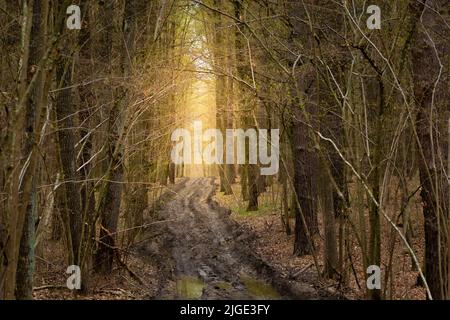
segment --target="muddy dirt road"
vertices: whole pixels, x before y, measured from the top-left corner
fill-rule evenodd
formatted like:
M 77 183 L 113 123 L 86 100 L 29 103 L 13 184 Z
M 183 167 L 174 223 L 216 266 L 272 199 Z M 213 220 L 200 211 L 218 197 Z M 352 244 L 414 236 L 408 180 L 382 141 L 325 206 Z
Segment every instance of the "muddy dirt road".
M 163 299 L 321 299 L 320 295 L 310 284 L 294 282 L 283 278 L 253 252 L 248 240 L 252 235 L 242 230 L 237 223 L 230 219 L 228 209 L 219 207 L 212 197 L 216 189 L 213 178 L 197 178 L 184 181 L 173 189 L 171 198 L 159 209 L 159 219 L 167 221 L 163 227 L 158 226 L 160 235 L 156 240 L 144 244 L 141 250 L 153 258 L 161 261 L 160 266 L 161 281 L 158 295 L 152 298 Z

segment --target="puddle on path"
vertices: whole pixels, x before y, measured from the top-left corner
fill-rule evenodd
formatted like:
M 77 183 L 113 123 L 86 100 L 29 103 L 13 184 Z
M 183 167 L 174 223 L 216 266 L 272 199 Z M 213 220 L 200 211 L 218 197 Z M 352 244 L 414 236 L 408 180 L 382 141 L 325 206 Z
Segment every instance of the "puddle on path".
M 252 278 L 246 275 L 242 275 L 240 278 L 240 282 L 245 286 L 239 290 L 247 296 L 257 299 L 280 299 L 281 297 L 279 293 L 272 286 L 261 280 Z M 176 288 L 177 298 L 182 299 L 201 299 L 205 288 L 205 284 L 201 279 L 190 276 L 183 276 L 176 280 Z M 213 288 L 223 290 L 229 292 L 229 293 L 233 299 L 233 287 L 230 283 L 223 281 L 218 281 L 213 284 Z
M 202 295 L 203 291 L 204 285 L 203 281 L 195 277 L 184 276 L 176 280 L 176 285 L 177 297 L 183 299 L 200 299 Z
M 279 293 L 271 286 L 265 282 L 260 280 L 255 279 L 247 276 L 241 276 L 241 280 L 242 282 L 245 286 L 248 293 L 249 294 L 254 297 L 258 299 L 279 299 L 280 297 Z

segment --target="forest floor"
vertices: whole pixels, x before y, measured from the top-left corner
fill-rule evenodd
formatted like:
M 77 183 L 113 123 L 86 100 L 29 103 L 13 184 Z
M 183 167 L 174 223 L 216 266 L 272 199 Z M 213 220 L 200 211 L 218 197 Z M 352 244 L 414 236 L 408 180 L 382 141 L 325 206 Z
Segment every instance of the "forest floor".
M 336 299 L 341 297 L 320 284 L 314 272 L 307 270 L 296 275 L 281 272 L 255 252 L 253 245 L 258 236 L 247 225 L 238 223 L 230 217 L 231 210 L 221 207 L 213 198 L 217 188 L 213 178 L 199 178 L 195 179 L 183 179 L 162 196 L 156 217 L 148 215 L 145 228 L 137 244 L 127 250 L 126 258 L 123 259 L 127 267 L 117 267 L 110 276 L 91 275 L 89 293 L 84 295 L 75 295 L 65 287 L 64 258 L 57 253 L 64 251 L 55 243 L 42 249 L 41 253 L 46 259 L 39 257 L 35 292 L 33 296 L 37 299 Z
M 272 184 L 267 191 L 259 195 L 259 210 L 254 212 L 246 212 L 246 203 L 240 199 L 241 188 L 239 182 L 232 186 L 234 194 L 226 196 L 222 193 L 216 193 L 215 198 L 221 206 L 231 208 L 232 212 L 230 217 L 251 233 L 257 235 L 252 240 L 251 246 L 262 259 L 273 266 L 278 272 L 290 278 L 294 277 L 297 281 L 315 276 L 316 285 L 329 291 L 344 296 L 349 299 L 366 299 L 365 292 L 365 274 L 363 266 L 361 250 L 357 241 L 351 232 L 348 238 L 347 248 L 349 255 L 345 260 L 346 270 L 345 279 L 330 280 L 317 275 L 324 269 L 324 241 L 322 216 L 319 212 L 318 221 L 320 233 L 314 238 L 316 258 L 311 255 L 298 257 L 293 254 L 294 248 L 294 232 L 295 218 L 290 219 L 291 234 L 287 236 L 285 226 L 280 216 L 281 200 L 281 191 L 278 184 Z M 386 299 L 425 300 L 425 288 L 417 285 L 418 273 L 417 268 L 413 267 L 412 260 L 398 234 L 392 232 L 392 227 L 381 217 L 381 228 L 382 288 Z M 411 199 L 408 209 L 411 215 L 411 229 L 413 234 L 410 244 L 417 256 L 418 261 L 422 261 L 424 248 L 423 219 L 420 208 L 421 204 L 420 196 L 417 192 Z M 401 210 L 398 206 L 397 200 L 400 196 L 397 184 L 395 182 L 390 185 L 386 211 L 394 221 L 394 216 Z M 416 181 L 411 181 L 410 189 L 415 189 Z M 386 269 L 391 264 L 391 273 L 386 275 Z M 351 214 L 356 213 L 358 209 L 351 207 Z
M 277 204 L 278 190 L 269 190 L 260 196 L 259 210 L 255 212 L 245 212 L 245 203 L 239 200 L 239 184 L 233 185 L 233 195 L 226 196 L 219 192 L 215 178 L 197 178 L 193 179 L 179 179 L 175 185 L 167 187 L 164 192 L 152 206 L 155 210 L 149 208 L 145 213 L 145 226 L 135 244 L 121 249 L 124 266 L 117 266 L 111 275 L 104 276 L 89 272 L 89 294 L 75 295 L 64 286 L 67 278 L 64 251 L 60 242 L 46 241 L 46 245 L 38 248 L 34 298 L 39 299 L 339 299 L 344 297 L 350 299 L 364 299 L 364 290 L 359 287 L 364 285 L 364 276 L 357 250 L 352 254 L 355 273 L 349 272 L 349 279 L 345 285 L 337 281 L 323 279 L 317 270 L 323 267 L 322 248 L 317 247 L 316 265 L 312 256 L 298 257 L 293 256 L 293 235 L 286 235 Z M 418 273 L 410 270 L 410 260 L 397 240 L 393 258 L 401 267 L 394 268 L 395 299 L 424 299 L 424 289 L 414 285 Z M 382 240 L 388 242 L 389 231 L 385 226 Z M 383 250 L 383 262 L 390 256 Z M 414 247 L 420 247 L 421 243 L 415 240 Z M 415 239 L 421 239 L 417 233 Z

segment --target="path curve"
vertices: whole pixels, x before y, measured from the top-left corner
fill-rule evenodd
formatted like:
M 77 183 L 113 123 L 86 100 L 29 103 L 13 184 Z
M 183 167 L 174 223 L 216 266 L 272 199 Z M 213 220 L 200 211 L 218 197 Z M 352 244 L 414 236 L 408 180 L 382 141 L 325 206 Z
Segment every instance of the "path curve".
M 196 178 L 184 180 L 181 185 L 175 186 L 170 200 L 159 209 L 159 219 L 168 221 L 164 226 L 156 243 L 146 243 L 142 249 L 153 253 L 158 252 L 158 259 L 163 260 L 161 264 L 162 281 L 157 299 L 320 299 L 318 292 L 309 284 L 286 280 L 257 255 L 252 249 L 248 240 L 252 235 L 247 234 L 229 217 L 230 211 L 219 206 L 212 198 L 216 190 L 213 178 Z

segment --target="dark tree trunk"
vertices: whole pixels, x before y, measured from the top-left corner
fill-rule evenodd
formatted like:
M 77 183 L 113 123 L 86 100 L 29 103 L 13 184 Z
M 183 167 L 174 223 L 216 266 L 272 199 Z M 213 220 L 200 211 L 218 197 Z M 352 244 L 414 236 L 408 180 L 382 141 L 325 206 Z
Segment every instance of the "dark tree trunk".
M 107 175 L 108 179 L 103 186 L 101 197 L 100 209 L 101 225 L 99 243 L 98 248 L 95 254 L 95 270 L 98 272 L 108 274 L 112 271 L 114 258 L 117 252 L 116 245 L 116 233 L 120 212 L 122 193 L 122 184 L 124 172 L 123 159 L 124 147 L 118 142 L 120 137 L 121 128 L 123 125 L 123 110 L 126 106 L 126 91 L 121 86 L 115 89 L 111 88 L 106 97 L 112 99 L 112 106 L 109 112 L 107 151 L 108 159 Z M 106 27 L 103 35 L 102 50 L 104 58 L 107 62 L 107 76 L 112 79 L 117 73 L 126 76 L 128 68 L 126 66 L 127 57 L 128 55 L 126 46 L 129 45 L 128 36 L 130 19 L 134 19 L 134 15 L 128 16 L 133 1 L 127 0 L 125 4 L 125 16 L 123 22 L 121 36 L 125 36 L 126 44 L 121 41 L 121 62 L 119 67 L 113 66 L 113 57 L 112 53 L 115 30 L 112 22 L 116 11 L 116 4 L 112 2 L 104 5 L 102 16 L 102 24 Z
M 445 174 L 447 157 L 445 134 L 446 130 L 447 119 L 440 116 L 449 112 L 448 79 L 448 73 L 441 74 L 439 83 L 435 83 L 439 76 L 440 69 L 438 57 L 448 67 L 449 44 L 448 39 L 441 38 L 442 30 L 446 28 L 443 18 L 438 13 L 448 9 L 448 0 L 429 0 L 423 2 L 410 1 L 410 9 L 413 23 L 416 23 L 413 37 L 412 56 L 414 91 L 418 112 L 416 120 L 416 125 L 419 143 L 419 166 L 424 219 L 425 239 L 425 269 L 426 279 L 433 299 L 446 299 L 448 292 L 448 238 L 444 230 L 448 220 L 448 182 Z M 444 158 L 444 162 L 439 160 Z
M 99 248 L 95 256 L 95 268 L 97 272 L 108 274 L 112 271 L 113 263 L 116 250 L 116 233 L 120 210 L 120 204 L 122 188 L 120 183 L 109 183 L 104 200 L 105 202 L 103 209 L 104 215 L 103 215 L 99 241 Z M 122 181 L 123 175 L 122 167 L 120 166 L 111 173 L 110 179 L 113 181 Z
M 169 166 L 169 180 L 170 184 L 175 184 L 175 180 L 176 174 L 175 176 L 176 169 L 175 171 L 176 167 L 174 163 L 170 163 Z
M 58 33 L 63 34 L 59 49 L 56 70 L 56 83 L 59 89 L 56 97 L 55 110 L 56 118 L 58 125 L 58 155 L 61 173 L 61 180 L 63 183 L 60 188 L 62 193 L 61 202 L 62 219 L 67 242 L 69 249 L 69 263 L 81 266 L 80 250 L 82 231 L 82 212 L 81 197 L 79 183 L 79 175 L 77 171 L 77 165 L 76 161 L 77 155 L 75 148 L 78 137 L 75 128 L 74 116 L 76 111 L 73 101 L 71 85 L 72 83 L 72 73 L 73 55 L 70 48 L 73 48 L 74 34 L 66 33 L 65 19 L 58 22 Z M 61 3 L 59 9 L 66 11 Z
M 254 211 L 258 210 L 258 186 L 257 182 L 258 172 L 258 164 L 249 164 L 249 142 L 246 138 L 245 147 L 245 157 L 246 163 L 241 166 L 241 183 L 243 200 L 249 200 L 247 211 Z M 244 35 L 248 34 L 247 25 L 240 23 L 236 26 L 235 35 L 235 46 L 236 54 L 242 54 L 244 59 L 236 59 L 236 64 L 237 74 L 240 79 L 251 81 L 251 76 L 250 61 L 247 52 L 246 40 Z M 251 128 L 255 128 L 255 124 L 252 117 L 252 112 L 256 110 L 256 106 L 254 93 L 249 91 L 243 84 L 239 83 L 238 87 L 241 101 L 240 106 L 242 126 L 244 130 Z M 242 0 L 233 0 L 235 18 L 243 22 L 245 15 L 245 8 Z
M 74 113 L 70 88 L 68 88 L 71 84 L 71 58 L 67 58 L 65 54 L 62 54 L 57 68 L 57 80 L 61 88 L 66 88 L 59 91 L 56 102 L 56 112 L 59 125 L 58 137 L 59 151 L 59 156 L 64 184 L 62 187 L 64 192 L 63 201 L 63 206 L 65 230 L 70 233 L 68 235 L 72 252 L 70 260 L 74 265 L 79 265 L 79 253 L 81 230 L 81 203 L 79 186 L 77 182 L 79 178 L 76 168 L 76 154 L 75 147 L 76 139 L 74 131 L 73 115 Z
M 257 211 L 258 209 L 258 198 L 259 194 L 258 189 L 258 172 L 259 168 L 258 165 L 250 164 L 248 167 L 248 185 L 249 201 L 247 209 L 247 211 Z
M 28 202 L 21 205 L 25 206 L 26 213 L 20 245 L 16 279 L 16 299 L 32 299 L 33 276 L 34 270 L 35 223 L 37 206 L 36 182 L 38 169 L 34 164 L 32 158 L 36 158 L 36 150 L 34 150 L 40 125 L 39 119 L 43 96 L 45 77 L 43 76 L 44 70 L 39 70 L 35 83 L 32 87 L 31 93 L 26 103 L 25 128 L 26 128 L 24 145 L 22 151 L 22 156 L 24 160 L 30 157 L 31 165 L 29 175 L 32 175 L 31 188 Z M 46 12 L 47 6 L 38 2 L 33 3 L 32 20 L 29 49 L 29 68 L 27 76 L 27 83 L 30 84 L 37 71 L 36 66 L 40 63 L 44 53 L 42 43 L 45 43 L 44 34 L 46 20 L 43 16 Z
M 294 253 L 299 256 L 306 255 L 313 252 L 313 245 L 311 235 L 313 234 L 311 226 L 315 224 L 316 216 L 314 210 L 311 196 L 310 171 L 311 156 L 309 148 L 308 129 L 304 122 L 303 118 L 302 105 L 293 106 L 295 119 L 292 126 L 292 139 L 291 143 L 294 167 L 294 182 L 293 182 L 296 199 L 294 204 L 295 220 L 295 234 Z

